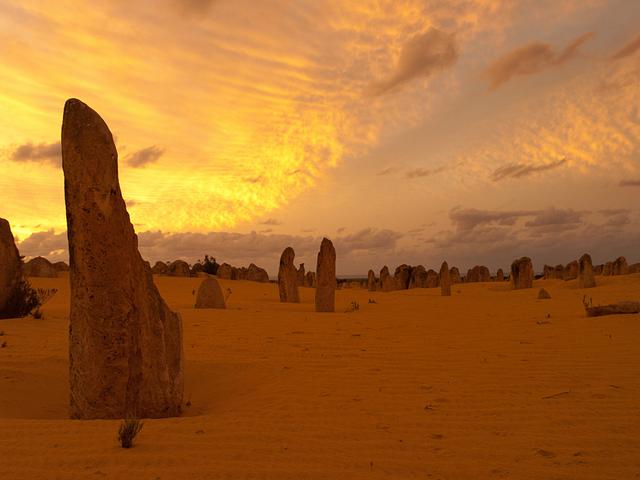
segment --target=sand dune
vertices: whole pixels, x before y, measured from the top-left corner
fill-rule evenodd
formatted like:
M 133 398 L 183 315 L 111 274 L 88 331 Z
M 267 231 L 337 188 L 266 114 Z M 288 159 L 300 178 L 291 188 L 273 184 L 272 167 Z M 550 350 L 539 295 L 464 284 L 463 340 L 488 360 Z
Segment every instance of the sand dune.
M 187 407 L 182 418 L 147 420 L 133 450 L 122 450 L 115 439 L 119 421 L 77 421 L 68 419 L 68 276 L 32 279 L 35 287 L 57 287 L 60 292 L 43 307 L 45 318 L 1 321 L 0 375 L 0 479 L 134 478 L 139 479 L 213 478 L 237 479 L 366 478 L 432 479 L 631 479 L 640 477 L 640 319 L 637 315 L 585 318 L 581 300 L 585 292 L 596 304 L 638 298 L 640 274 L 598 278 L 598 288 L 579 290 L 575 281 L 537 280 L 533 289 L 510 291 L 507 283 L 454 284 L 451 297 L 441 297 L 439 288 L 381 293 L 357 289 L 336 291 L 336 315 L 314 313 L 314 289 L 300 288 L 301 304 L 279 303 L 277 285 L 221 280 L 222 290 L 231 289 L 226 310 L 195 310 L 193 291 L 203 279 L 160 277 L 154 279 L 169 306 L 183 315 Z M 552 300 L 536 301 L 539 286 L 549 291 Z M 359 301 L 360 310 L 343 314 L 353 300 Z

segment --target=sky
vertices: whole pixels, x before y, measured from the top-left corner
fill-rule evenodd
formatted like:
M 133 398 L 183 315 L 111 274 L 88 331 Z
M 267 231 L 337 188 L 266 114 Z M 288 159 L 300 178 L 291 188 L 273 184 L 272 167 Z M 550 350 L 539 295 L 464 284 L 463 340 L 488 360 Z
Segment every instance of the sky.
M 0 0 L 0 216 L 9 220 L 22 255 L 67 260 L 66 222 L 59 141 L 64 100 L 77 97 L 99 112 L 112 130 L 119 154 L 120 183 L 144 258 L 152 262 L 182 258 L 192 263 L 206 254 L 236 266 L 258 263 L 274 275 L 282 249 L 291 245 L 308 270 L 313 270 L 323 235 L 336 245 L 338 274 L 353 275 L 405 263 L 437 269 L 443 260 L 464 270 L 478 264 L 507 269 L 512 260 L 527 254 L 540 272 L 544 264 L 568 263 L 588 251 L 597 264 L 625 255 L 630 263 L 640 259 L 640 2 L 625 0 L 139 0 Z

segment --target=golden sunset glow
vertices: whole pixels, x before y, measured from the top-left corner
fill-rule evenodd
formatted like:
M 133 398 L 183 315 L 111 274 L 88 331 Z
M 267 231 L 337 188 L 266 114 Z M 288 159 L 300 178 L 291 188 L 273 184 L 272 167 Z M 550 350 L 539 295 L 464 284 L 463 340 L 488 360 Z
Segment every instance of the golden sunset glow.
M 637 63 L 633 20 L 640 12 L 628 3 L 605 0 L 518 2 L 504 0 L 315 2 L 184 1 L 96 2 L 27 0 L 0 4 L 0 110 L 0 159 L 3 212 L 21 241 L 38 232 L 64 233 L 66 227 L 59 156 L 54 153 L 59 139 L 62 107 L 66 98 L 79 97 L 99 112 L 113 131 L 119 152 L 122 189 L 138 232 L 188 233 L 229 232 L 303 236 L 323 233 L 353 235 L 373 227 L 394 232 L 393 250 L 422 256 L 428 250 L 425 239 L 438 244 L 457 228 L 448 211 L 475 206 L 490 211 L 505 209 L 504 198 L 513 198 L 517 209 L 578 208 L 572 190 L 599 180 L 620 191 L 619 202 L 607 198 L 605 208 L 626 208 L 638 189 L 617 187 L 622 178 L 640 178 Z M 613 30 L 602 22 L 616 18 L 623 27 Z M 597 207 L 587 198 L 586 209 L 597 213 Z M 550 195 L 540 195 L 540 185 L 548 185 Z

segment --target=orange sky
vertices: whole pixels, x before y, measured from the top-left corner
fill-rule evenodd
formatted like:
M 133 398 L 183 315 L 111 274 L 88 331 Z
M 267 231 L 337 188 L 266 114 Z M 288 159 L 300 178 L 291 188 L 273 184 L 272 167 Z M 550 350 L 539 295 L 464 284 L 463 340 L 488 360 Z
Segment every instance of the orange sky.
M 58 144 L 64 99 L 76 96 L 101 113 L 115 135 L 120 157 L 121 184 L 146 257 L 152 260 L 182 257 L 192 261 L 207 252 L 232 263 L 262 262 L 271 271 L 282 249 L 290 244 L 299 252 L 299 260 L 312 264 L 322 234 L 337 241 L 340 273 L 358 273 L 404 262 L 435 266 L 444 258 L 464 268 L 482 262 L 494 269 L 523 254 L 534 256 L 534 264 L 566 262 L 589 250 L 599 263 L 621 253 L 638 262 L 640 178 L 640 3 L 626 1 L 586 0 L 320 1 L 178 0 L 152 1 L 7 0 L 0 3 L 0 162 L 1 216 L 9 219 L 23 254 L 66 257 L 64 202 Z

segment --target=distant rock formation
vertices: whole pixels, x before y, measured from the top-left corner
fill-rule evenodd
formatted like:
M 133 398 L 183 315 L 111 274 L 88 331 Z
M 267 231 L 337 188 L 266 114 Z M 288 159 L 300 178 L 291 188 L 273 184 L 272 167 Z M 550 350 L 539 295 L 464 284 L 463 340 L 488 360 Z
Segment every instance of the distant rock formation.
M 584 254 L 580 259 L 578 263 L 578 273 L 577 277 L 578 281 L 578 288 L 592 288 L 596 286 L 595 278 L 593 270 L 592 262 L 591 258 L 589 254 Z
M 315 308 L 316 312 L 335 312 L 336 270 L 336 251 L 331 241 L 327 238 L 323 238 L 317 258 L 317 266 L 316 270 L 317 276 L 317 285 L 315 293 Z
M 380 283 L 381 291 L 385 292 L 389 292 L 395 290 L 395 283 L 394 278 L 390 275 L 388 267 L 384 265 L 380 272 Z
M 159 261 L 158 260 L 155 264 L 151 269 L 153 274 L 157 274 L 166 275 L 168 272 L 168 266 L 166 263 Z
M 544 299 L 551 299 L 551 296 L 546 289 L 542 288 L 541 288 L 538 293 L 538 297 L 537 298 L 541 300 Z
M 419 265 L 412 268 L 411 271 L 409 285 L 409 289 L 418 288 L 426 288 L 427 284 L 427 272 L 424 266 Z
M 306 276 L 305 267 L 304 263 L 300 263 L 299 268 L 297 271 L 297 281 L 298 287 L 305 287 L 306 285 Z
M 370 269 L 368 272 L 367 287 L 368 291 L 372 292 L 377 290 L 377 286 L 376 279 L 374 271 Z
M 613 275 L 613 262 L 606 262 L 603 267 L 602 274 L 604 276 L 608 276 Z
M 511 266 L 511 281 L 514 289 L 519 289 L 532 288 L 533 284 L 533 268 L 531 260 L 529 257 L 523 257 L 514 261 Z
M 216 276 L 220 279 L 226 279 L 231 280 L 232 278 L 232 266 L 226 263 L 222 263 L 218 268 Z
M 306 286 L 310 288 L 312 288 L 316 286 L 316 276 L 315 272 L 310 271 L 306 273 Z
M 395 285 L 395 289 L 408 289 L 411 277 L 411 266 L 403 264 L 396 268 L 394 273 Z
M 603 264 L 599 264 L 599 265 L 594 266 L 593 270 L 595 275 L 602 275 L 603 273 L 604 266 Z
M 168 267 L 167 271 L 167 275 L 177 277 L 191 277 L 191 271 L 188 263 L 182 260 L 174 260 Z
M 50 261 L 43 257 L 39 256 L 30 260 L 24 265 L 23 270 L 24 275 L 28 277 L 37 277 L 54 278 L 58 277 L 58 271 Z
M 450 272 L 451 285 L 452 284 L 458 284 L 462 282 L 460 272 L 458 268 L 454 266 L 455 267 L 451 267 Z
M 297 283 L 297 271 L 294 265 L 295 253 L 292 247 L 288 247 L 283 251 L 280 260 L 278 276 L 279 294 L 281 302 L 296 303 L 300 301 Z
M 566 281 L 576 279 L 578 275 L 579 266 L 577 261 L 573 261 L 569 263 L 564 268 L 562 279 Z
M 448 265 L 446 261 L 444 261 L 441 266 L 439 274 L 439 280 L 441 291 L 441 296 L 451 296 L 451 284 L 450 271 Z
M 483 282 L 487 282 L 491 281 L 491 277 L 489 269 L 485 266 L 476 266 L 468 270 L 465 282 L 470 283 Z
M 636 264 L 629 265 L 629 273 L 631 274 L 636 273 L 640 273 L 640 263 L 634 263 Z
M 504 280 L 504 272 L 500 267 L 497 271 L 496 276 L 496 281 L 501 282 L 505 281 Z
M 182 328 L 180 316 L 169 309 L 154 284 L 151 272 L 138 251 L 138 240 L 129 218 L 119 185 L 117 155 L 111 132 L 97 113 L 78 100 L 72 99 L 65 103 L 62 131 L 62 154 L 70 261 L 70 298 L 69 371 L 71 398 L 70 410 L 72 418 L 89 419 L 156 418 L 179 415 L 181 409 L 183 394 Z
M 66 262 L 62 261 L 57 262 L 53 263 L 54 268 L 59 272 L 65 272 L 69 271 L 69 266 Z
M 209 277 L 204 279 L 197 290 L 195 306 L 196 309 L 225 309 L 226 305 L 223 292 L 217 279 L 213 277 Z
M 626 275 L 629 273 L 629 269 L 626 258 L 621 256 L 614 261 L 612 265 L 612 275 Z
M 20 285 L 23 280 L 22 267 L 22 262 L 8 221 L 4 218 L 0 218 L 0 318 L 9 318 L 20 314 L 16 310 L 16 302 Z
M 437 288 L 439 285 L 439 276 L 438 272 L 434 271 L 433 269 L 429 269 L 426 273 L 426 278 L 425 287 L 428 288 Z
M 251 263 L 246 271 L 246 276 L 244 279 L 248 281 L 252 281 L 262 283 L 269 283 L 269 278 L 268 274 L 266 270 L 258 266 L 253 263 Z

